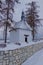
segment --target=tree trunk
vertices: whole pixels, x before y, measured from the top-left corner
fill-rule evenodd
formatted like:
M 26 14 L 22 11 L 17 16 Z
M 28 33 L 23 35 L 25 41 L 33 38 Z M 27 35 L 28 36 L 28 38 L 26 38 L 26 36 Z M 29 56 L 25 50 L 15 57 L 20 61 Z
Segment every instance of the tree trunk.
M 35 34 L 34 31 L 35 33 L 34 26 L 34 21 L 33 23 L 33 27 L 32 30 L 33 28 L 32 32 L 33 40 L 34 41 Z
M 7 24 L 5 24 L 5 44 L 7 41 Z
M 9 2 L 8 4 L 7 15 L 7 20 L 5 24 L 5 44 L 7 41 L 7 24 L 9 17 Z
M 33 40 L 34 42 L 34 29 L 32 32 Z

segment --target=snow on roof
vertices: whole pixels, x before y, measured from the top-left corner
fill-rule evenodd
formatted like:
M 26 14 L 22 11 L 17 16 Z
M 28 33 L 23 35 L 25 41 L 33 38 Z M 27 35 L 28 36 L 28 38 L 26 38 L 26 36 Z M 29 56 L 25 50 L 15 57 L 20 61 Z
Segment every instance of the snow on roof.
M 15 22 L 14 28 L 17 29 L 23 29 L 28 30 L 32 30 L 32 29 L 27 23 L 25 20 L 25 15 L 23 11 L 22 10 L 21 21 L 17 22 Z
M 41 50 L 35 54 L 25 62 L 21 65 L 42 65 L 43 63 L 43 49 Z
M 32 30 L 32 28 L 28 25 L 26 21 L 21 20 L 21 21 L 15 23 L 15 28 L 25 29 L 30 30 Z

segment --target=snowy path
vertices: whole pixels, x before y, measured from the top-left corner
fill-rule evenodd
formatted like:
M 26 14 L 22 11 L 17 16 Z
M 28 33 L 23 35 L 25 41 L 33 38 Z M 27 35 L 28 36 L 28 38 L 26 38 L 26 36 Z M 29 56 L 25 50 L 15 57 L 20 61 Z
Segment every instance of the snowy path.
M 28 46 L 35 44 L 38 44 L 43 43 L 43 40 L 40 41 L 34 42 L 32 42 L 32 41 L 27 44 L 28 43 L 21 43 L 21 45 L 19 45 L 12 43 L 8 43 L 10 44 L 6 43 L 7 46 L 5 48 L 1 48 L 0 46 L 0 51 L 12 50 L 23 47 Z M 1 42 L 1 44 L 2 44 L 2 43 Z
M 21 65 L 43 65 L 43 48 L 42 50 L 38 52 L 35 54 L 25 62 Z

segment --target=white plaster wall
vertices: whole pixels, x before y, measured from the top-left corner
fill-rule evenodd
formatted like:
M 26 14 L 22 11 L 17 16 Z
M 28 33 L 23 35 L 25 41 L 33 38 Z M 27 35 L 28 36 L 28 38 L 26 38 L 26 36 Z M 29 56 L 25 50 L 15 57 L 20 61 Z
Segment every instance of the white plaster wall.
M 25 36 L 23 35 L 29 35 L 28 38 L 28 43 L 33 40 L 32 39 L 31 31 L 27 30 L 19 30 L 20 34 L 19 32 L 19 40 L 21 44 L 22 42 L 25 43 Z
M 17 31 L 11 31 L 10 34 L 10 42 L 15 43 L 19 42 L 19 30 L 15 30 Z
M 15 31 L 11 31 L 10 34 L 10 41 L 14 43 L 23 43 L 21 42 L 25 43 L 25 36 L 23 35 L 29 35 L 28 38 L 28 43 L 33 40 L 32 39 L 31 31 L 28 30 L 18 29 Z
M 15 43 L 19 43 L 19 33 L 20 33 L 18 29 L 17 29 L 15 33 L 16 34 L 15 39 Z
M 11 30 L 10 35 L 10 42 L 13 42 L 14 40 L 14 35 L 15 37 L 14 32 L 15 31 L 12 32 Z

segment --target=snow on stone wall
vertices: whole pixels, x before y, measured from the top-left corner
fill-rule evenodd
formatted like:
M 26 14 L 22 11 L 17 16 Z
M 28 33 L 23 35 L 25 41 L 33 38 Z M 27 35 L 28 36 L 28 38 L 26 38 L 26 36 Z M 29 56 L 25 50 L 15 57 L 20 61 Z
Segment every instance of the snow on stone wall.
M 13 50 L 9 50 L 1 51 L 0 49 L 0 65 L 20 65 L 29 58 L 35 53 L 43 48 L 43 43 L 37 43 L 39 44 L 34 44 L 27 46 L 17 49 Z

